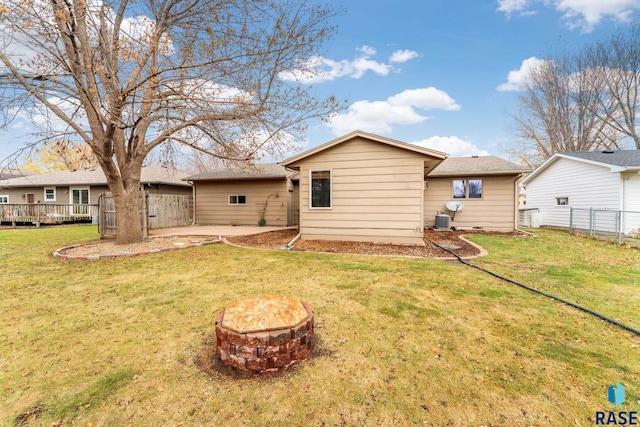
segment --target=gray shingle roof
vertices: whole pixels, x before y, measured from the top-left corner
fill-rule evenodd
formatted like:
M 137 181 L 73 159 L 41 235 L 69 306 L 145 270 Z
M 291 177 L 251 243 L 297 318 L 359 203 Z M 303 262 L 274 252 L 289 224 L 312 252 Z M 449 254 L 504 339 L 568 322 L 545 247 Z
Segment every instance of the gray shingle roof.
M 24 170 L 18 169 L 6 168 L 0 167 L 0 179 L 7 179 L 17 177 L 34 175 L 35 173 L 31 171 Z
M 482 175 L 489 175 L 498 174 L 503 175 L 516 174 L 531 172 L 528 168 L 494 156 L 474 156 L 472 157 L 450 157 L 446 159 L 435 168 L 429 175 L 430 177 L 447 176 Z
M 73 171 L 63 171 L 12 178 L 0 181 L 0 185 L 12 187 L 26 187 L 78 185 L 106 185 L 107 181 L 102 169 L 97 169 L 93 170 Z M 141 181 L 143 183 L 176 185 L 186 187 L 191 186 L 181 179 L 182 173 L 159 166 L 148 166 L 142 168 Z
M 243 167 L 229 168 L 217 168 L 210 171 L 185 178 L 186 180 L 193 181 L 231 180 L 246 179 L 276 179 L 295 178 L 299 173 L 275 163 L 269 163 L 267 164 L 260 164 Z
M 579 152 L 564 152 L 559 154 L 564 155 L 611 165 L 625 167 L 640 167 L 640 150 L 617 150 L 613 151 L 601 151 Z

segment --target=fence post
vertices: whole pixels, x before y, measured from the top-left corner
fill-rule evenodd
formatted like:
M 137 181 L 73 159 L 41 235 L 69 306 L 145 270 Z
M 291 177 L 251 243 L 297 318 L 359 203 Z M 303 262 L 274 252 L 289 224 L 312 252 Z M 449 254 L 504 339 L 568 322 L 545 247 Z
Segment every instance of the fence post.
M 592 236 L 594 235 L 594 213 L 593 208 L 590 208 L 589 211 L 589 235 Z
M 619 245 L 623 244 L 622 243 L 622 213 L 619 209 L 616 215 L 617 224 L 618 244 Z
M 98 211 L 99 209 L 98 216 L 99 216 L 98 223 L 98 228 L 100 235 L 100 239 L 104 239 L 105 231 L 104 229 L 105 225 L 105 214 L 104 197 L 104 193 L 100 193 L 98 197 Z
M 142 206 L 142 226 L 143 238 L 147 239 L 148 235 L 148 217 L 147 196 L 147 192 L 143 190 L 142 192 L 141 190 Z
M 37 215 L 36 224 L 36 228 L 38 228 L 40 227 L 41 217 L 41 205 L 39 202 L 37 205 Z
M 572 207 L 570 207 L 569 230 L 569 234 L 572 235 L 573 235 L 573 218 L 574 208 Z

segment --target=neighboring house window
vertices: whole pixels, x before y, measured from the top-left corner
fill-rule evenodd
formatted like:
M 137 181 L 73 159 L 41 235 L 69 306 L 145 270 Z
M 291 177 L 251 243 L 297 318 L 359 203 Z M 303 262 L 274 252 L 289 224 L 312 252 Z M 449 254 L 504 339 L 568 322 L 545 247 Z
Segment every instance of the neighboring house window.
M 453 199 L 463 199 L 467 198 L 472 199 L 481 199 L 483 194 L 483 181 L 480 179 L 473 179 L 469 180 L 453 180 Z
M 0 204 L 8 204 L 9 202 L 9 196 L 7 195 L 0 195 Z
M 244 195 L 230 195 L 229 198 L 229 204 L 232 205 L 246 205 L 246 196 Z
M 44 200 L 47 201 L 56 201 L 56 188 L 54 187 L 45 187 L 44 190 Z
M 70 188 L 70 200 L 72 212 L 72 215 L 88 215 L 90 211 L 88 206 L 90 198 L 89 188 Z
M 310 171 L 310 208 L 331 208 L 331 170 L 318 170 L 316 171 Z
M 569 198 L 567 197 L 558 197 L 560 198 L 556 198 L 556 205 L 559 206 L 568 206 L 569 204 Z

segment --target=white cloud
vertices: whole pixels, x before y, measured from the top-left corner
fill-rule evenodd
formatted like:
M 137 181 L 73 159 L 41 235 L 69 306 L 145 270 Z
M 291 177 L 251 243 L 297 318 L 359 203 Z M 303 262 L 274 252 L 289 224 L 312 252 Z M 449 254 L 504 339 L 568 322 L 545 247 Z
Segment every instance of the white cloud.
M 497 88 L 498 91 L 519 91 L 523 90 L 523 81 L 530 72 L 540 66 L 546 60 L 539 59 L 535 57 L 530 57 L 522 62 L 520 69 L 509 71 L 507 78 L 507 82 L 500 84 Z
M 583 32 L 591 32 L 600 21 L 605 18 L 611 18 L 615 21 L 622 22 L 630 22 L 634 10 L 640 10 L 640 0 L 556 0 L 556 9 L 564 13 L 563 17 L 571 28 L 581 27 Z
M 392 105 L 404 105 L 418 107 L 426 110 L 439 109 L 452 111 L 459 110 L 460 106 L 444 91 L 432 87 L 407 90 L 388 98 L 388 103 Z
M 386 76 L 393 71 L 398 71 L 391 63 L 399 63 L 407 61 L 419 55 L 415 52 L 407 50 L 400 50 L 393 53 L 389 59 L 390 63 L 379 62 L 371 58 L 378 53 L 375 48 L 364 45 L 355 49 L 361 54 L 350 60 L 335 60 L 317 55 L 303 61 L 301 61 L 299 68 L 280 73 L 280 78 L 286 81 L 291 81 L 305 84 L 320 83 L 335 80 L 339 78 L 348 77 L 356 79 L 360 78 L 369 71 L 381 76 Z
M 622 22 L 627 22 L 632 20 L 634 11 L 640 10 L 640 0 L 498 0 L 499 6 L 497 10 L 504 13 L 509 17 L 516 13 L 520 15 L 529 15 L 537 13 L 532 8 L 534 4 L 540 4 L 546 7 L 552 7 L 563 14 L 562 18 L 570 28 L 581 28 L 583 32 L 590 32 L 604 19 L 609 18 L 615 21 Z
M 527 11 L 529 0 L 498 0 L 499 8 L 496 10 L 503 12 L 508 16 L 510 16 L 515 13 L 525 14 L 532 13 Z
M 363 100 L 355 102 L 347 109 L 346 113 L 334 115 L 329 121 L 328 125 L 336 135 L 342 135 L 355 130 L 360 130 L 384 134 L 392 131 L 392 125 L 406 125 L 419 123 L 425 121 L 428 117 L 419 113 L 415 109 L 430 110 L 437 109 L 453 111 L 461 108 L 446 92 L 431 87 L 404 91 L 399 94 L 390 97 L 384 101 L 371 101 Z
M 361 52 L 366 56 L 372 56 L 376 54 L 377 52 L 378 51 L 374 48 L 366 45 L 364 45 L 359 48 L 356 48 L 356 50 Z
M 419 56 L 417 52 L 409 50 L 399 50 L 395 52 L 390 56 L 389 61 L 393 63 L 403 63 L 415 58 Z
M 482 149 L 481 149 L 471 142 L 467 141 L 455 136 L 448 137 L 434 136 L 433 137 L 412 143 L 412 144 L 428 148 L 446 153 L 452 157 L 459 157 L 475 155 L 482 155 L 480 156 L 490 155 L 490 153 Z

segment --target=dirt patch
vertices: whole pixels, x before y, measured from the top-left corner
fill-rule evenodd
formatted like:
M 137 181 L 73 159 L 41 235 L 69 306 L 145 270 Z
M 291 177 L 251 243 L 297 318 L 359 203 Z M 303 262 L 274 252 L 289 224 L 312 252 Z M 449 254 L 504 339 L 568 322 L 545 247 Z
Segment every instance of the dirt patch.
M 434 242 L 450 250 L 463 257 L 473 257 L 481 254 L 481 250 L 477 247 L 462 239 L 461 236 L 474 233 L 450 230 L 443 231 L 425 230 L 424 235 L 425 246 L 403 245 L 363 242 L 311 240 L 297 240 L 291 250 L 296 251 L 374 255 L 421 257 L 438 258 L 451 258 L 450 254 L 431 243 Z M 118 245 L 112 240 L 105 240 L 93 243 L 71 246 L 60 249 L 53 254 L 58 258 L 77 259 L 92 259 L 149 254 L 167 250 L 185 248 L 204 245 L 218 242 L 218 238 L 214 236 L 171 236 L 150 238 L 142 242 L 124 245 Z M 296 229 L 286 229 L 249 235 L 228 237 L 230 243 L 241 246 L 274 250 L 279 250 L 291 242 L 298 233 Z
M 455 252 L 462 257 L 471 257 L 480 255 L 481 250 L 459 237 L 471 233 L 467 231 L 463 232 L 450 230 L 446 231 L 425 230 L 424 235 L 425 246 L 385 244 L 366 242 L 333 241 L 315 240 L 299 240 L 293 245 L 292 251 L 304 251 L 376 255 L 426 257 L 434 258 L 451 257 L 451 255 L 431 243 L 432 241 Z M 288 244 L 297 234 L 298 230 L 282 230 L 245 236 L 234 236 L 227 239 L 231 243 L 243 246 L 277 250 Z

